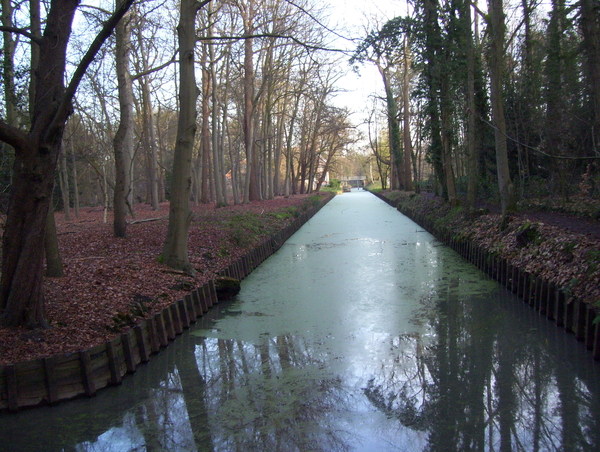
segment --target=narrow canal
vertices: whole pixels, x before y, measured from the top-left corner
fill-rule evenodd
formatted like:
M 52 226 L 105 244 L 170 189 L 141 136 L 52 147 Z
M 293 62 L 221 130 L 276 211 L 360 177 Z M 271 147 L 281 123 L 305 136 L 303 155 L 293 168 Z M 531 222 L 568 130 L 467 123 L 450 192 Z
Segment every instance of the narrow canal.
M 102 391 L 96 396 L 0 417 L 0 450 L 31 451 L 380 451 L 600 451 L 600 367 L 573 337 L 551 324 L 400 213 L 367 192 L 355 191 L 335 198 L 243 282 L 241 292 L 234 301 L 220 305 L 120 386 Z

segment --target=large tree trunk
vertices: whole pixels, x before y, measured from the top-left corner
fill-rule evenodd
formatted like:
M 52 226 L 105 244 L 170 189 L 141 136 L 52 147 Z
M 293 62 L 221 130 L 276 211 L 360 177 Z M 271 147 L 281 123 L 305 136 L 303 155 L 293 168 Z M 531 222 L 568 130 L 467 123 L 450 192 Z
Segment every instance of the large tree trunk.
M 501 204 L 502 216 L 515 209 L 514 192 L 510 175 L 507 147 L 506 122 L 504 112 L 502 88 L 505 26 L 502 0 L 488 0 L 488 8 L 490 12 L 491 30 L 491 42 L 489 58 L 490 74 L 490 85 L 493 120 L 495 127 L 495 140 L 497 173 Z
M 59 182 L 61 193 L 63 205 L 63 209 L 65 216 L 65 221 L 71 221 L 70 204 L 70 194 L 68 172 L 66 150 L 63 142 L 60 154 L 60 163 Z
M 590 122 L 592 125 L 592 141 L 596 154 L 600 148 L 600 5 L 598 1 L 590 0 L 581 0 L 580 4 L 581 16 L 581 27 L 583 35 L 583 45 L 586 56 L 587 69 L 586 73 L 588 82 L 590 109 Z
M 451 138 L 452 132 L 451 100 L 449 82 L 448 78 L 443 78 L 440 82 L 440 113 L 442 129 L 441 137 L 442 149 L 442 159 L 448 200 L 451 206 L 455 207 L 458 202 L 455 181 L 454 167 L 453 163 Z
M 404 160 L 401 147 L 401 137 L 398 119 L 398 109 L 387 72 L 379 63 L 377 66 L 383 81 L 386 95 L 386 103 L 390 153 L 390 158 L 393 163 L 392 174 L 396 173 L 396 177 L 392 176 L 392 189 L 400 188 L 405 190 L 404 183 L 404 173 L 405 169 L 403 164 Z
M 403 164 L 404 168 L 404 179 L 403 184 L 405 190 L 411 190 L 412 188 L 411 166 L 412 156 L 412 148 L 410 128 L 410 76 L 409 71 L 411 66 L 409 57 L 410 47 L 408 42 L 408 38 L 405 34 L 404 43 L 404 66 L 403 89 L 403 107 L 404 111 L 403 122 L 404 156 L 404 160 Z
M 3 326 L 25 326 L 30 327 L 47 326 L 44 304 L 43 283 L 44 235 L 54 181 L 54 175 L 64 128 L 64 121 L 55 121 L 59 105 L 64 89 L 63 83 L 66 49 L 71 30 L 71 25 L 78 0 L 53 2 L 47 18 L 46 32 L 40 43 L 40 67 L 47 68 L 45 77 L 41 78 L 35 91 L 31 129 L 29 134 L 12 132 L 19 138 L 11 143 L 15 149 L 15 161 L 12 191 L 3 239 L 2 279 L 0 285 L 0 306 Z
M 139 79 L 142 97 L 142 107 L 144 147 L 146 148 L 147 158 L 147 165 L 146 169 L 147 175 L 147 202 L 149 201 L 154 211 L 159 210 L 160 206 L 160 200 L 158 192 L 158 153 L 157 149 L 153 108 L 150 87 L 150 80 L 147 74 Z M 145 73 L 149 71 L 148 53 L 142 33 L 142 27 L 141 25 L 136 28 L 140 56 L 142 65 L 142 71 Z
M 209 182 L 210 178 L 210 165 L 211 139 L 209 123 L 210 115 L 210 103 L 211 83 L 212 79 L 208 67 L 208 44 L 203 44 L 201 54 L 201 59 L 200 64 L 202 76 L 201 83 L 202 87 L 201 110 L 201 116 L 200 151 L 201 155 L 200 198 L 201 203 L 206 204 L 211 201 Z
M 181 0 L 180 21 L 177 28 L 179 41 L 180 81 L 179 90 L 180 110 L 177 131 L 177 135 L 174 153 L 173 172 L 168 229 L 161 256 L 163 263 L 173 268 L 193 274 L 195 273 L 188 256 L 188 244 L 189 226 L 192 219 L 192 214 L 190 209 L 191 175 L 192 160 L 196 130 L 196 100 L 199 94 L 195 79 L 194 54 L 196 40 L 195 29 L 195 20 L 200 4 L 194 0 Z
M 475 71 L 474 52 L 474 46 L 471 28 L 471 7 L 470 3 L 465 1 L 461 12 L 466 33 L 467 73 L 467 85 L 466 89 L 467 93 L 467 145 L 469 161 L 467 175 L 468 179 L 467 194 L 467 205 L 469 210 L 473 212 L 475 208 L 476 198 L 476 190 L 478 159 L 478 146 L 476 142 L 475 91 L 475 80 L 474 75 Z
M 426 43 L 424 53 L 424 60 L 427 62 L 425 72 L 425 78 L 427 86 L 427 110 L 429 118 L 430 140 L 429 149 L 428 153 L 434 169 L 436 178 L 442 189 L 442 195 L 447 196 L 447 183 L 443 161 L 442 130 L 440 115 L 440 104 L 439 100 L 440 82 L 441 71 L 439 57 L 441 33 L 438 14 L 439 4 L 438 0 L 423 0 L 423 10 L 425 34 Z
M 17 112 L 17 101 L 15 92 L 14 77 L 14 62 L 15 42 L 11 32 L 3 31 L 3 78 L 6 121 L 9 125 L 16 126 Z M 13 13 L 12 2 L 9 0 L 2 0 L 2 25 L 8 28 L 13 28 L 13 23 L 12 17 Z
M 217 80 L 216 65 L 217 63 L 214 52 L 214 45 L 211 41 L 208 45 L 208 52 L 210 63 L 211 97 L 212 109 L 212 116 L 211 133 L 214 182 L 216 203 L 217 207 L 223 207 L 228 205 L 226 187 L 224 174 L 223 149 L 219 144 L 221 134 L 219 126 L 219 102 L 217 90 Z M 210 35 L 213 36 L 213 25 L 212 10 L 209 3 L 208 8 L 209 26 L 208 30 Z
M 260 199 L 257 158 L 254 140 L 255 129 L 254 124 L 255 111 L 254 104 L 254 61 L 253 38 L 246 38 L 244 42 L 244 119 L 243 126 L 246 155 L 246 174 L 244 196 L 244 202 L 255 201 Z M 252 35 L 254 28 L 254 0 L 249 0 L 245 8 L 241 8 L 244 25 L 244 33 L 247 35 Z
M 34 327 L 47 325 L 44 307 L 43 282 L 44 233 L 54 181 L 54 174 L 65 125 L 70 109 L 72 99 L 87 68 L 103 43 L 133 1 L 128 0 L 105 24 L 77 68 L 67 89 L 64 85 L 66 52 L 73 19 L 79 0 L 53 0 L 50 5 L 43 36 L 39 39 L 40 51 L 39 67 L 45 69 L 43 76 L 38 78 L 31 116 L 32 122 L 29 132 L 24 132 L 0 120 L 0 139 L 15 148 L 15 159 L 12 189 L 3 239 L 2 274 L 0 284 L 0 309 L 2 313 L 0 320 L 2 326 L 19 326 Z
M 131 169 L 133 149 L 133 94 L 132 81 L 129 69 L 129 64 L 131 48 L 131 42 L 130 38 L 131 32 L 129 17 L 125 17 L 118 25 L 116 29 L 116 66 L 120 111 L 120 123 L 114 138 L 115 169 L 116 173 L 114 195 L 114 217 L 113 228 L 115 237 L 126 237 L 127 222 L 126 217 L 128 209 L 132 210 L 129 201 L 131 197 Z
M 72 126 L 71 129 L 71 137 L 69 140 L 69 148 L 71 156 L 72 168 L 73 191 L 74 197 L 74 202 L 75 216 L 79 218 L 79 206 L 80 208 L 79 191 L 78 178 L 76 157 L 73 142 L 73 137 Z
M 53 204 L 51 195 L 50 203 L 46 223 L 46 230 L 44 239 L 44 243 L 46 258 L 46 269 L 45 276 L 52 277 L 58 278 L 63 276 L 63 270 L 62 259 L 60 253 L 56 229 Z
M 46 276 L 53 277 L 63 277 L 63 272 L 62 261 L 59 248 L 54 216 L 54 211 L 51 194 L 50 205 L 46 221 L 44 241 L 46 264 Z M 30 47 L 30 70 L 29 97 L 30 115 L 33 115 L 36 96 L 37 83 L 40 58 L 40 49 L 38 43 L 32 39 Z M 41 29 L 40 4 L 39 0 L 30 0 L 30 24 L 31 34 L 37 39 L 41 38 Z M 65 210 L 66 218 L 70 219 L 68 201 L 67 199 Z M 68 181 L 65 181 L 68 188 Z

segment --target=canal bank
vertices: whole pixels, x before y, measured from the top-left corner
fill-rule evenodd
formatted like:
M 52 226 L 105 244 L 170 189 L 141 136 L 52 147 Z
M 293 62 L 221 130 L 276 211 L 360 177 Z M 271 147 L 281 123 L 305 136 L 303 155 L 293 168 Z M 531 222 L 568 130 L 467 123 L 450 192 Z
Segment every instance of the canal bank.
M 600 370 L 580 345 L 517 300 L 516 296 L 481 272 L 404 215 L 367 192 L 355 191 L 334 198 L 243 281 L 240 292 L 232 302 L 219 303 L 172 344 L 120 385 L 100 392 L 93 398 L 81 398 L 57 406 L 0 415 L 0 450 L 55 451 L 116 451 L 161 450 L 198 451 L 342 451 L 349 452 L 502 450 L 543 451 L 594 451 L 600 449 Z
M 185 296 L 146 319 L 142 320 L 114 339 L 90 348 L 71 353 L 57 355 L 0 366 L 0 411 L 14 411 L 23 408 L 47 404 L 51 405 L 80 396 L 94 397 L 98 391 L 109 386 L 120 385 L 126 376 L 135 373 L 138 366 L 147 362 L 160 351 L 166 347 L 215 305 L 219 302 L 215 281 L 211 280 L 192 290 Z M 334 196 L 326 193 L 299 211 L 293 221 L 281 230 L 270 236 L 219 272 L 219 276 L 240 280 L 244 278 L 274 252 L 294 233 Z
M 501 217 L 482 210 L 469 217 L 460 207 L 453 209 L 437 197 L 397 192 L 373 193 L 416 222 L 489 276 L 498 281 L 518 296 L 536 311 L 574 335 L 577 340 L 583 342 L 595 360 L 600 360 L 600 291 L 600 247 L 597 239 L 583 233 L 561 231 L 540 221 L 532 221 L 524 217 L 510 217 L 507 225 L 503 223 Z

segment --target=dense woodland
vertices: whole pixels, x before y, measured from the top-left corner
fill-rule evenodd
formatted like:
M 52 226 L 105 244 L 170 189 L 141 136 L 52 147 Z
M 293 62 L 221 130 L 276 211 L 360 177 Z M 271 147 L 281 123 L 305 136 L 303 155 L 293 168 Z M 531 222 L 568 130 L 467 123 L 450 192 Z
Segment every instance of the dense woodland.
M 166 264 L 193 274 L 187 255 L 187 229 L 191 218 L 190 203 L 215 203 L 220 206 L 320 190 L 330 174 L 338 177 L 361 171 L 386 187 L 410 190 L 431 187 L 455 205 L 461 202 L 474 209 L 478 199 L 498 200 L 504 214 L 514 209 L 518 199 L 534 194 L 559 196 L 565 200 L 573 196 L 597 197 L 600 130 L 600 4 L 597 0 L 504 2 L 495 0 L 480 5 L 464 1 L 415 0 L 399 8 L 409 13 L 380 23 L 372 21 L 361 36 L 346 36 L 354 44 L 344 52 L 326 5 L 309 0 L 160 0 L 81 3 L 77 0 L 2 1 L 2 92 L 0 96 L 0 178 L 4 223 L 0 301 L 2 326 L 44 326 L 43 274 L 61 275 L 51 212 L 61 210 L 68 219 L 83 206 L 101 206 L 112 213 L 114 236 L 126 238 L 128 219 L 135 217 L 136 204 L 147 203 L 157 210 L 161 202 L 170 201 L 169 228 L 160 259 Z M 374 63 L 381 74 L 383 95 L 374 95 L 372 105 L 356 105 L 356 110 L 366 112 L 367 129 L 362 138 L 349 110 L 334 102 L 343 72 Z
M 424 152 L 433 169 L 433 179 L 425 183 L 434 186 L 454 205 L 461 200 L 474 208 L 477 198 L 501 200 L 503 213 L 514 209 L 517 201 L 531 196 L 558 197 L 565 201 L 575 195 L 598 197 L 598 166 L 600 134 L 600 3 L 594 0 L 505 2 L 494 0 L 486 2 L 415 0 L 411 14 L 394 18 L 370 32 L 358 47 L 351 60 L 356 64 L 376 64 L 384 84 L 388 134 L 370 134 L 370 145 L 379 165 L 392 164 L 391 188 L 410 189 L 426 180 L 418 157 Z

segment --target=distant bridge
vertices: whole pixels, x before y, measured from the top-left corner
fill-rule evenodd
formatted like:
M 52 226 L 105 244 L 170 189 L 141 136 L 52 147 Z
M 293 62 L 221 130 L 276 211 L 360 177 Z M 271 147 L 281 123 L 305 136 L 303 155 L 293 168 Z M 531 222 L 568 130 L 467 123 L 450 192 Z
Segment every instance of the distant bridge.
M 352 187 L 359 188 L 364 188 L 365 184 L 366 176 L 350 176 L 348 177 L 341 177 L 340 180 L 343 186 L 344 185 L 348 185 Z

